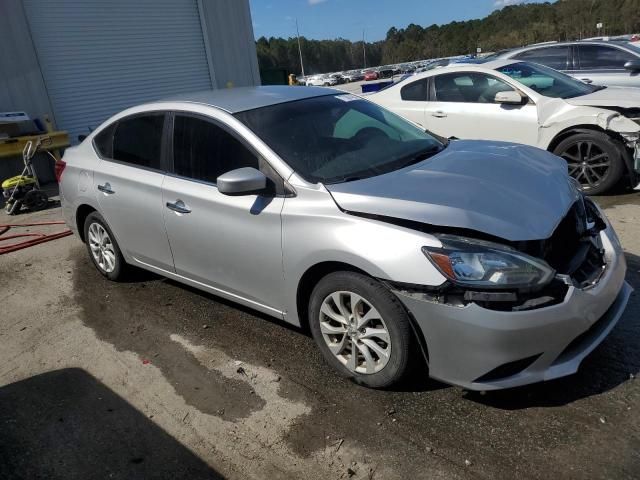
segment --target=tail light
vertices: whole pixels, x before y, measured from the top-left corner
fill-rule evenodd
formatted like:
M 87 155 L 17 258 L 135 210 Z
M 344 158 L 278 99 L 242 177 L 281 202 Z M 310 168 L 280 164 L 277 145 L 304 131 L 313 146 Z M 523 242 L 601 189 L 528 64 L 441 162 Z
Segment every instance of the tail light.
M 57 159 L 55 163 L 55 177 L 57 182 L 60 183 L 62 176 L 64 170 L 66 166 L 66 162 L 60 159 Z

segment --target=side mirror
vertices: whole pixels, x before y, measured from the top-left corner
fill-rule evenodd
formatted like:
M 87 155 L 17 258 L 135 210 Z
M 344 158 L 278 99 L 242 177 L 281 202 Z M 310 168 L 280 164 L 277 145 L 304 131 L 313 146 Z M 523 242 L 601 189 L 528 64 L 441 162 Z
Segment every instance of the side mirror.
M 640 60 L 631 60 L 633 61 L 628 61 L 624 66 L 625 69 L 632 72 L 636 72 L 640 71 Z
M 227 195 L 246 195 L 255 194 L 264 191 L 267 187 L 267 178 L 263 173 L 252 167 L 245 167 L 233 170 L 221 175 L 217 179 L 217 187 L 220 193 Z
M 529 98 L 514 90 L 509 91 L 498 92 L 495 97 L 495 103 L 509 105 L 524 105 L 528 100 Z

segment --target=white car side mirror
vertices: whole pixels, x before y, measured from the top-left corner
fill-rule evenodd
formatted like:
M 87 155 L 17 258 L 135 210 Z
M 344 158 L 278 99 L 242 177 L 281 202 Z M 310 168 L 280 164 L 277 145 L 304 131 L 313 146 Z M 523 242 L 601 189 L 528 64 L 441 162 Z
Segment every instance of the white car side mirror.
M 510 91 L 498 92 L 495 97 L 495 103 L 501 104 L 512 105 L 524 105 L 528 100 L 529 98 L 514 90 Z

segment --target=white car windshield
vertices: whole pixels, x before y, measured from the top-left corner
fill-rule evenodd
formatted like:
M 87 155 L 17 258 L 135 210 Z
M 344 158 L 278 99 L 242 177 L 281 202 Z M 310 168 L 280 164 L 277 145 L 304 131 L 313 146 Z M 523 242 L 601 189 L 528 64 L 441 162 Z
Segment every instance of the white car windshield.
M 591 86 L 562 73 L 547 67 L 541 65 L 524 62 L 518 62 L 494 69 L 508 76 L 525 86 L 546 97 L 567 99 L 589 94 L 606 87 Z
M 444 146 L 440 141 L 402 118 L 372 103 L 351 95 L 340 94 L 316 97 L 237 113 L 234 115 L 249 127 L 301 176 L 312 183 L 338 183 L 372 177 L 393 171 L 425 159 L 442 150 Z

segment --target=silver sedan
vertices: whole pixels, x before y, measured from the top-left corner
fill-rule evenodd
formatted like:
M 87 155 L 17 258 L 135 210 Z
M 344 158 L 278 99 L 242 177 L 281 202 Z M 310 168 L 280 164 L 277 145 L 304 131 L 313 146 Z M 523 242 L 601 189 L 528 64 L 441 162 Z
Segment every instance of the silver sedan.
M 112 280 L 122 280 L 133 266 L 146 269 L 309 329 L 328 363 L 342 374 L 365 386 L 382 389 L 401 380 L 421 355 L 431 377 L 471 389 L 484 390 L 512 387 L 575 373 L 584 357 L 606 337 L 623 313 L 631 289 L 625 281 L 625 260 L 614 230 L 598 207 L 582 194 L 568 175 L 565 161 L 545 151 L 515 144 L 474 141 L 444 142 L 398 116 L 359 97 L 324 88 L 258 87 L 199 93 L 131 108 L 110 118 L 79 145 L 68 149 L 57 167 L 65 220 L 86 244 L 89 255 L 99 272 Z

